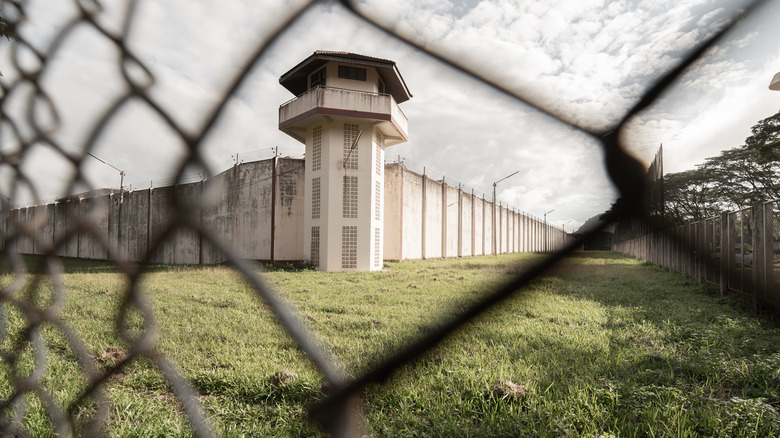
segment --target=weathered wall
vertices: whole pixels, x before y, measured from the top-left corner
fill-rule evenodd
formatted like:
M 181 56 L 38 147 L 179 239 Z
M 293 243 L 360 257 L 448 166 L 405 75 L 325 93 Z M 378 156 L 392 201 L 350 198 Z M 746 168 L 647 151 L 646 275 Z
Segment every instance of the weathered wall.
M 215 246 L 211 242 L 210 238 L 219 241 L 230 247 L 236 248 L 233 241 L 235 224 L 235 218 L 234 213 L 238 207 L 237 175 L 238 171 L 238 166 L 224 172 L 205 182 L 201 218 L 204 227 L 208 234 L 209 238 L 202 238 L 202 262 L 210 264 L 226 261 L 226 256 Z
M 60 203 L 55 203 L 55 227 L 54 232 L 55 240 L 60 241 L 66 239 L 60 245 L 54 254 L 65 257 L 78 257 L 78 235 L 74 233 L 79 220 L 79 208 L 78 201 L 74 200 L 70 200 Z
M 276 199 L 274 241 L 274 260 L 304 260 L 303 247 L 303 220 L 305 195 L 304 190 L 304 165 L 302 160 L 294 159 L 279 159 L 277 169 Z
M 122 203 L 118 193 L 87 197 L 72 197 L 56 203 L 12 210 L 6 215 L 3 226 L 11 236 L 19 236 L 10 240 L 13 250 L 27 254 L 44 253 L 59 239 L 64 239 L 54 253 L 64 257 L 106 259 L 111 257 L 105 244 L 117 246 L 119 256 L 128 261 L 173 264 L 218 263 L 226 260 L 225 256 L 210 243 L 208 235 L 221 240 L 244 258 L 260 260 L 302 261 L 303 162 L 295 159 L 279 159 L 276 163 L 272 160 L 241 164 L 207 181 L 122 193 Z M 175 205 L 188 205 L 188 225 L 168 232 L 170 225 L 177 220 Z M 276 234 L 272 233 L 272 211 L 274 215 Z M 204 229 L 208 237 L 199 232 Z M 76 232 L 81 223 L 82 231 Z M 275 246 L 275 255 L 270 249 Z
M 34 220 L 34 213 L 37 209 L 34 207 L 31 208 L 27 208 L 21 211 L 18 216 L 18 222 L 17 227 L 21 232 L 18 240 L 17 247 L 20 252 L 29 253 L 34 253 L 34 240 L 33 229 L 30 225 Z
M 474 244 L 474 249 L 472 253 L 474 255 L 484 255 L 484 214 L 485 204 L 484 199 L 475 197 L 473 200 L 473 210 L 474 228 L 473 226 L 474 234 L 472 240 Z
M 150 226 L 149 221 L 149 205 L 152 189 L 129 192 L 122 195 L 122 221 L 117 223 L 119 199 L 118 195 L 111 196 L 112 213 L 110 233 L 111 242 L 116 242 L 117 236 L 117 229 L 121 229 L 122 253 L 127 260 L 138 262 L 144 258 L 148 250 Z
M 385 166 L 384 193 L 384 220 L 383 225 L 384 229 L 383 244 L 383 256 L 385 260 L 393 260 L 398 261 L 402 259 L 403 234 L 403 199 L 404 191 L 403 168 L 400 166 Z
M 443 218 L 442 209 L 442 184 L 424 176 L 424 219 L 425 223 L 424 230 L 424 240 L 425 244 L 423 258 L 438 258 L 442 257 L 442 222 Z
M 460 225 L 460 238 L 461 238 L 458 256 L 468 256 L 472 255 L 472 215 L 472 196 L 473 195 L 461 192 L 461 196 L 460 217 L 462 218 L 462 222 Z
M 175 260 L 175 243 L 172 234 L 166 232 L 170 225 L 173 218 L 173 214 L 170 204 L 173 200 L 174 187 L 170 186 L 151 189 L 151 193 L 149 207 L 150 211 L 149 216 L 150 242 L 156 242 L 156 246 L 151 247 L 150 263 L 174 264 Z
M 403 253 L 401 259 L 418 259 L 423 257 L 422 249 L 423 235 L 423 180 L 422 176 L 407 170 L 403 170 L 403 192 L 402 196 L 403 206 L 403 222 L 401 226 L 402 230 Z
M 78 204 L 80 220 L 89 220 L 94 226 L 84 228 L 79 234 L 78 239 L 78 257 L 80 258 L 104 260 L 108 258 L 108 250 L 104 243 L 108 233 L 109 198 L 105 196 L 89 198 L 82 199 Z
M 172 237 L 174 244 L 173 250 L 174 264 L 197 264 L 201 263 L 201 242 L 200 235 L 197 229 L 193 227 L 200 225 L 199 215 L 195 213 L 194 217 L 188 218 L 194 222 L 192 226 L 179 227 L 173 232 Z M 202 182 L 196 183 L 174 186 L 172 194 L 174 197 L 171 201 L 192 209 L 191 211 L 197 212 L 202 198 Z
M 459 231 L 459 226 L 461 222 L 461 217 L 459 213 L 460 202 L 458 189 L 450 186 L 445 186 L 445 193 L 446 229 L 446 257 L 458 257 L 458 245 L 460 240 Z
M 220 216 L 220 226 L 216 229 L 224 229 L 227 225 L 221 222 L 228 219 L 230 215 L 235 215 L 235 229 L 232 243 L 239 256 L 245 258 L 251 258 L 256 254 L 258 259 L 271 260 L 271 241 L 272 233 L 271 206 L 273 199 L 273 159 L 259 162 L 241 164 L 236 167 L 235 176 L 229 183 L 231 187 L 227 188 L 228 197 L 233 197 L 230 201 L 232 208 L 221 213 L 226 216 Z
M 299 159 L 276 158 L 269 160 L 239 164 L 207 181 L 123 193 L 105 194 L 93 197 L 74 197 L 52 204 L 9 211 L 2 225 L 12 237 L 19 231 L 18 239 L 8 241 L 19 253 L 43 253 L 60 239 L 64 239 L 55 251 L 59 256 L 98 259 L 112 258 L 105 243 L 119 247 L 118 255 L 127 261 L 173 264 L 219 263 L 228 258 L 209 241 L 210 236 L 222 242 L 241 258 L 258 260 L 303 261 L 304 162 Z M 384 166 L 384 260 L 469 256 L 493 253 L 493 204 L 484 199 L 394 164 Z M 496 239 L 498 253 L 556 249 L 564 242 L 561 231 L 502 206 L 496 209 Z M 187 206 L 186 226 L 168 232 L 170 225 L 176 222 L 177 205 Z M 80 233 L 73 232 L 82 224 Z
M 37 218 L 41 221 L 37 223 L 35 237 L 35 254 L 41 254 L 50 250 L 54 244 L 53 225 L 55 207 L 51 204 L 47 205 L 40 206 L 36 207 L 41 211 L 41 215 Z

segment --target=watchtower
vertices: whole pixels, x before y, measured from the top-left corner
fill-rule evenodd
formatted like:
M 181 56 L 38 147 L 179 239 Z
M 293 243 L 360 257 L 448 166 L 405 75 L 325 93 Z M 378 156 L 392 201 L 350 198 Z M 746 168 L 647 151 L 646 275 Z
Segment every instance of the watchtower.
M 408 120 L 397 105 L 410 99 L 411 95 L 394 61 L 345 52 L 317 51 L 280 77 L 280 84 L 297 96 L 279 107 L 279 129 L 305 145 L 304 255 L 317 269 L 329 271 L 353 270 L 364 271 L 381 269 L 383 264 L 384 148 L 408 141 Z

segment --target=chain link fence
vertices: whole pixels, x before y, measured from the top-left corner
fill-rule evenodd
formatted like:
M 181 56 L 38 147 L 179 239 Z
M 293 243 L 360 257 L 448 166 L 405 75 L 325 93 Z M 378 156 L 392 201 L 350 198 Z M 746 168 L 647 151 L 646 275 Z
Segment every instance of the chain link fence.
M 127 291 L 116 320 L 117 335 L 131 346 L 127 355 L 106 369 L 97 369 L 81 336 L 58 317 L 68 292 L 62 281 L 62 268 L 55 255 L 71 236 L 60 236 L 51 243 L 32 282 L 26 279 L 26 264 L 19 254 L 5 250 L 3 266 L 14 273 L 13 280 L 0 291 L 0 339 L 9 336 L 6 327 L 11 310 L 23 318 L 22 338 L 12 343 L 15 347 L 1 351 L 2 363 L 13 371 L 12 391 L 0 399 L 0 428 L 4 435 L 29 436 L 23 422 L 29 411 L 28 398 L 35 397 L 42 402 L 57 435 L 101 435 L 103 424 L 112 408 L 105 393 L 107 382 L 129 364 L 140 359 L 148 360 L 163 374 L 187 416 L 195 436 L 215 436 L 193 387 L 155 347 L 156 328 L 149 303 L 142 290 L 142 282 L 154 251 L 171 235 L 185 228 L 200 234 L 209 244 L 226 254 L 260 299 L 273 311 L 281 325 L 324 377 L 330 390 L 324 400 L 311 408 L 311 418 L 334 436 L 352 436 L 359 433 L 352 418 L 355 394 L 372 384 L 381 384 L 397 370 L 413 362 L 470 321 L 511 296 L 598 233 L 596 229 L 535 265 L 522 270 L 513 280 L 493 291 L 483 300 L 464 308 L 456 317 L 436 323 L 431 331 L 413 340 L 388 359 L 354 378 L 345 379 L 297 314 L 257 273 L 254 265 L 238 257 L 236 251 L 194 219 L 198 205 L 182 205 L 174 197 L 175 217 L 148 247 L 145 258 L 138 264 L 123 264 L 113 243 L 95 231 L 88 216 L 70 229 L 70 233 L 90 233 L 99 240 L 126 278 Z M 40 202 L 34 181 L 37 176 L 25 172 L 23 159 L 41 144 L 49 147 L 78 171 L 66 181 L 66 191 L 90 186 L 79 170 L 109 124 L 130 101 L 141 102 L 183 143 L 185 152 L 173 172 L 177 181 L 197 169 L 209 169 L 201 147 L 236 90 L 279 35 L 309 8 L 320 2 L 311 1 L 299 6 L 268 32 L 272 37 L 248 51 L 237 74 L 194 129 L 183 127 L 148 95 L 154 76 L 127 44 L 128 30 L 139 2 L 131 1 L 120 30 L 108 29 L 97 17 L 101 5 L 95 0 L 73 0 L 77 12 L 64 27 L 58 30 L 44 51 L 34 47 L 21 34 L 12 44 L 12 55 L 14 79 L 1 81 L 0 122 L 3 143 L 0 166 L 12 175 L 11 193 L 27 190 Z M 61 114 L 40 84 L 64 40 L 79 27 L 86 27 L 120 52 L 118 69 L 124 92 L 106 108 L 92 115 L 94 124 L 76 152 L 57 142 L 54 132 L 61 128 Z M 656 82 L 624 116 L 615 128 L 601 133 L 556 116 L 565 125 L 583 133 L 603 145 L 608 173 L 624 201 L 620 215 L 645 218 L 644 188 L 645 168 L 627 153 L 620 136 L 630 118 L 656 101 L 681 73 L 719 40 L 741 17 L 733 17 L 731 23 L 708 40 L 698 42 L 691 55 Z M 66 406 L 59 405 L 47 386 L 48 354 L 42 327 L 52 327 L 63 335 L 77 360 L 87 384 L 82 393 Z M 468 70 L 398 34 L 374 17 L 363 16 L 352 1 L 344 0 L 340 4 L 367 23 L 407 43 L 517 101 L 534 106 L 543 113 L 553 116 L 553 109 L 536 103 L 533 97 L 514 93 L 502 84 Z M 11 32 L 25 19 L 25 1 L 4 0 L 1 6 Z M 34 289 L 44 283 L 52 285 L 51 299 L 42 304 L 22 298 L 21 289 Z M 22 224 L 11 234 L 3 235 L 5 247 L 19 237 L 33 234 L 35 223 Z M 32 354 L 34 366 L 30 370 L 16 369 L 13 365 Z M 141 331 L 125 323 L 131 315 L 141 319 Z M 739 225 L 743 246 L 749 235 L 748 223 Z M 86 420 L 75 414 L 85 407 L 93 411 Z M 676 244 L 691 246 L 687 239 L 675 235 Z M 760 2 L 756 2 L 743 13 L 749 14 Z M 8 200 L 4 198 L 4 210 L 8 211 Z M 25 103 L 19 112 L 18 101 Z
M 767 309 L 777 311 L 780 307 L 780 290 L 777 286 L 780 281 L 780 267 L 777 262 L 780 255 L 780 229 L 778 225 L 778 201 L 758 202 L 750 208 L 721 213 L 720 216 L 690 222 L 665 231 L 657 231 L 626 239 L 616 243 L 614 249 L 697 279 L 701 282 L 707 282 L 719 285 L 722 294 L 731 291 L 752 297 L 755 310 Z

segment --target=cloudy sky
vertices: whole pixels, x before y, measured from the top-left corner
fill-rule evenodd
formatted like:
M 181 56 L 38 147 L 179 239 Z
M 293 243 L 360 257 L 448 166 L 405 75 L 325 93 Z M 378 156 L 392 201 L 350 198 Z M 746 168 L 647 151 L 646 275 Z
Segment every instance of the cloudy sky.
M 375 27 L 333 2 L 316 2 L 288 27 L 256 62 L 200 146 L 211 168 L 191 169 L 190 173 L 224 171 L 236 158 L 247 161 L 269 157 L 274 146 L 287 155 L 302 155 L 303 145 L 278 131 L 278 106 L 293 97 L 278 82 L 279 76 L 318 49 L 348 51 L 394 60 L 414 97 L 401 105 L 410 123 L 410 141 L 386 150 L 388 160 L 404 159 L 405 165 L 490 197 L 492 182 L 519 170 L 518 174 L 497 184 L 499 201 L 541 218 L 549 210 L 549 221 L 570 230 L 609 207 L 616 195 L 603 169 L 601 148 L 587 135 L 442 62 Z M 660 75 L 672 68 L 696 43 L 716 31 L 747 3 L 734 0 L 540 0 L 361 0 L 356 8 L 392 31 L 529 101 L 571 124 L 595 131 L 611 128 Z M 129 60 L 124 65 L 135 86 L 145 86 L 150 99 L 188 134 L 198 134 L 228 86 L 273 32 L 307 3 L 295 0 L 140 0 L 131 15 L 126 46 L 152 76 Z M 780 2 L 772 1 L 744 21 L 688 72 L 655 106 L 632 121 L 627 137 L 634 154 L 647 163 L 663 143 L 666 173 L 688 169 L 721 151 L 742 144 L 752 125 L 780 110 L 780 93 L 767 90 L 770 78 L 780 69 L 779 30 Z M 130 89 L 121 71 L 121 51 L 93 25 L 82 23 L 69 32 L 48 60 L 40 82 L 57 109 L 61 123 L 52 136 L 68 153 L 82 154 L 87 137 L 102 114 Z M 148 103 L 132 98 L 115 113 L 90 152 L 126 172 L 125 184 L 138 189 L 169 184 L 173 165 L 186 153 L 184 143 Z M 41 52 L 50 53 L 55 36 L 77 15 L 76 2 L 32 0 L 20 34 Z M 73 166 L 46 146 L 28 151 L 21 165 L 45 201 L 54 199 L 72 174 Z M 89 187 L 119 187 L 119 172 L 91 158 L 81 166 Z M 125 23 L 126 3 L 113 0 L 111 8 L 96 14 L 96 22 L 110 35 L 119 36 Z M 0 80 L 9 85 L 18 77 L 6 42 L 0 43 Z M 21 87 L 4 100 L 4 111 L 24 114 L 27 92 Z M 17 146 L 8 129 L 0 130 L 0 153 L 11 153 Z M 33 56 L 21 51 L 18 58 L 27 70 L 39 68 Z M 24 189 L 12 195 L 20 204 L 32 202 Z M 50 122 L 39 105 L 41 125 Z

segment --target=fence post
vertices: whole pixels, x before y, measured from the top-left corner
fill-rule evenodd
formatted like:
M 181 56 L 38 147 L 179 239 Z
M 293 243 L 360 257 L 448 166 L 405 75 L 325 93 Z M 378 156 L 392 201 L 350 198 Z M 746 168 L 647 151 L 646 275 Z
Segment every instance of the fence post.
M 476 255 L 475 245 L 476 241 L 475 232 L 476 234 L 476 221 L 475 223 L 476 215 L 475 203 L 474 188 L 471 191 L 471 249 L 471 255 L 474 256 Z
M 482 242 L 481 245 L 482 255 L 486 255 L 485 249 L 485 245 L 486 237 L 485 239 L 486 227 L 485 221 L 486 217 L 485 210 L 485 205 L 484 192 L 482 195 L 482 203 L 481 201 L 482 209 L 482 229 L 481 238 Z
M 421 259 L 426 259 L 426 218 L 427 214 L 426 210 L 427 206 L 426 197 L 426 191 L 427 193 L 426 185 L 427 177 L 424 170 L 422 180 L 422 197 L 421 195 L 422 203 L 421 210 L 422 214 L 421 229 L 422 227 L 421 240 Z
M 764 203 L 764 206 L 764 277 L 765 293 L 764 297 L 767 303 L 772 306 L 777 310 L 778 302 L 777 298 L 780 291 L 776 285 L 778 284 L 776 276 L 777 274 L 774 267 L 775 249 L 775 208 L 779 205 L 777 201 Z
M 398 183 L 400 187 L 399 217 L 399 235 L 398 239 L 399 243 L 399 261 L 405 260 L 404 253 L 403 237 L 404 221 L 404 204 L 405 182 L 405 171 L 404 173 L 405 166 L 401 164 L 399 154 L 400 180 Z
M 457 257 L 463 257 L 463 216 L 462 195 L 462 191 L 461 184 L 459 184 L 458 191 L 458 224 Z
M 270 262 L 275 263 L 275 252 L 276 210 L 277 195 L 276 197 L 278 181 L 277 182 L 278 174 L 278 156 L 276 153 L 273 160 L 272 174 L 271 205 L 270 243 Z M 239 180 L 238 171 L 238 161 L 235 166 L 236 175 L 235 180 L 237 184 Z M 238 229 L 238 223 L 236 219 L 234 233 L 234 237 Z M 237 198 L 238 196 L 239 190 L 235 190 Z M 235 205 L 239 205 L 237 201 Z
M 448 222 L 447 213 L 448 208 L 447 189 L 447 185 L 445 181 L 445 177 L 443 175 L 441 182 L 441 200 L 442 206 L 441 227 L 441 231 L 442 239 L 441 246 L 442 258 L 447 258 L 447 239 L 448 227 L 447 220 Z
M 706 243 L 705 239 L 706 234 L 705 230 L 706 226 L 706 220 L 701 220 L 695 224 L 696 236 L 696 248 L 695 253 L 697 261 L 697 274 L 699 283 L 703 283 L 706 279 L 706 269 L 705 267 L 707 258 L 706 251 Z
M 730 252 L 729 248 L 731 244 L 730 239 L 730 231 L 733 226 L 730 222 L 730 216 L 728 212 L 723 212 L 721 215 L 721 230 L 720 228 L 721 235 L 720 268 L 720 292 L 722 296 L 729 290 L 729 256 Z
M 752 206 L 753 226 L 752 240 L 753 250 L 753 258 L 752 262 L 753 268 L 753 299 L 755 311 L 761 307 L 763 307 L 766 295 L 766 282 L 765 276 L 766 270 L 765 237 L 766 231 L 764 209 L 764 202 L 758 202 Z

